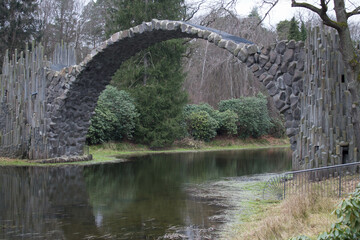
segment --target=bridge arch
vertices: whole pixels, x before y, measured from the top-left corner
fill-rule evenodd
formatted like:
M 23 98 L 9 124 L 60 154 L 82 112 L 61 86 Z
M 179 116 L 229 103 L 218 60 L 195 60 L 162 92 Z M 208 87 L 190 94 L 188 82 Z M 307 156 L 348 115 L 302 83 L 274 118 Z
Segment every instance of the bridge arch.
M 295 136 L 298 132 L 300 117 L 299 94 L 302 90 L 302 81 L 304 65 L 304 56 L 303 43 L 297 43 L 293 41 L 287 42 L 283 41 L 269 47 L 260 47 L 247 40 L 213 29 L 178 21 L 158 20 L 150 21 L 124 31 L 117 32 L 90 53 L 79 65 L 66 68 L 57 73 L 48 74 L 50 85 L 47 97 L 48 115 L 49 119 L 47 128 L 49 148 L 49 157 L 56 157 L 66 155 L 81 155 L 87 132 L 90 125 L 90 120 L 100 94 L 109 83 L 111 78 L 122 63 L 141 50 L 159 42 L 177 38 L 198 38 L 206 40 L 228 51 L 249 67 L 257 78 L 265 85 L 269 93 L 273 98 L 277 109 L 286 116 L 286 133 L 290 137 L 293 149 L 297 146 Z
M 289 137 L 293 148 L 295 150 L 301 114 L 299 100 L 299 95 L 303 90 L 303 76 L 305 53 L 304 43 L 292 41 L 287 42 L 283 41 L 264 47 L 258 46 L 244 39 L 213 29 L 178 21 L 158 20 L 153 20 L 127 30 L 118 32 L 91 52 L 80 64 L 63 68 L 55 64 L 50 68 L 41 48 L 33 48 L 32 52 L 26 51 L 20 54 L 20 60 L 15 56 L 12 60 L 6 59 L 0 83 L 0 156 L 25 157 L 32 159 L 40 159 L 82 155 L 90 120 L 100 94 L 110 82 L 111 78 L 122 63 L 141 50 L 159 42 L 177 38 L 196 38 L 203 39 L 215 45 L 228 51 L 251 69 L 255 77 L 264 84 L 279 111 L 284 114 L 286 122 L 286 132 Z M 74 64 L 66 53 L 63 57 L 69 65 Z

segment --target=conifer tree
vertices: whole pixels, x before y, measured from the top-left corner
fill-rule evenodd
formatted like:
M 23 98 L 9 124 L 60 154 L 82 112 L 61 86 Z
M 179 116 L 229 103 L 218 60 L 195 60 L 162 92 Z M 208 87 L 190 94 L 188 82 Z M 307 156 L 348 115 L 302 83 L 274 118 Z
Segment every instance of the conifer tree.
M 307 37 L 307 32 L 306 27 L 303 21 L 301 22 L 300 33 L 300 39 L 301 41 L 305 41 Z
M 297 41 L 300 40 L 300 32 L 298 27 L 298 23 L 295 19 L 295 17 L 293 17 L 290 21 L 289 33 L 288 38 L 289 40 L 293 40 L 292 39 Z
M 185 52 L 186 48 L 183 44 L 183 40 L 173 40 L 157 44 L 139 53 L 122 65 L 113 78 L 113 84 L 124 90 L 128 90 L 134 99 L 140 116 L 135 130 L 134 137 L 136 141 L 148 144 L 152 147 L 162 147 L 170 145 L 174 140 L 182 135 L 184 129 L 181 124 L 182 116 L 182 110 L 187 101 L 187 96 L 182 87 L 184 76 L 182 71 L 181 60 L 182 56 Z M 113 7 L 110 11 L 109 19 L 106 24 L 106 30 L 108 35 L 140 24 L 144 21 L 150 21 L 154 18 L 161 19 L 181 20 L 184 12 L 184 0 L 172 0 L 166 1 L 156 0 L 152 1 L 142 0 L 125 0 L 123 1 L 113 1 Z

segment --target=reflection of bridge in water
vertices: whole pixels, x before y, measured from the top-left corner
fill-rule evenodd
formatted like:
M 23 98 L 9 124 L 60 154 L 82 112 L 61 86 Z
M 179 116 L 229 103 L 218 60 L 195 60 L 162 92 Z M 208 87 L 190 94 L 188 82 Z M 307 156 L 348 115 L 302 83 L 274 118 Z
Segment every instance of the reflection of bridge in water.
M 284 115 L 286 131 L 293 149 L 293 168 L 303 166 L 310 167 L 340 163 L 345 157 L 352 161 L 357 158 L 357 151 L 353 142 L 353 128 L 351 122 L 351 99 L 347 86 L 347 79 L 343 77 L 341 83 L 337 80 L 344 75 L 338 48 L 338 40 L 334 33 L 325 34 L 317 28 L 310 32 L 306 46 L 303 42 L 282 41 L 267 47 L 257 46 L 246 40 L 217 30 L 182 22 L 165 20 L 161 21 L 154 20 L 117 33 L 92 52 L 80 64 L 64 68 L 60 71 L 49 70 L 43 58 L 42 51 L 39 47 L 21 54 L 18 61 L 6 59 L 1 84 L 0 131 L 1 135 L 0 155 L 5 156 L 26 157 L 32 159 L 39 159 L 66 156 L 75 156 L 83 154 L 83 148 L 92 113 L 95 108 L 98 97 L 120 65 L 136 53 L 156 43 L 176 38 L 199 38 L 210 42 L 228 51 L 251 69 L 254 75 L 265 85 L 277 108 Z M 55 55 L 54 65 L 59 66 L 73 64 L 70 51 L 61 48 Z M 343 147 L 343 151 L 336 149 Z

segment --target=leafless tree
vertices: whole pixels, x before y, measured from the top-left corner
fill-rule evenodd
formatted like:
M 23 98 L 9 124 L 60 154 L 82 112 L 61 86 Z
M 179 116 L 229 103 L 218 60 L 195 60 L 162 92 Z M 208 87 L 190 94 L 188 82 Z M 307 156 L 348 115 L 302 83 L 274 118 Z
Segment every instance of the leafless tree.
M 266 92 L 262 85 L 255 79 L 252 72 L 229 53 L 203 40 L 192 40 L 190 45 L 191 57 L 186 59 L 185 64 L 185 70 L 187 74 L 185 83 L 185 87 L 189 93 L 191 102 L 196 103 L 205 102 L 217 108 L 218 101 L 225 99 L 236 98 L 244 96 L 254 96 L 260 91 Z M 196 20 L 204 25 L 235 35 L 240 36 L 261 45 L 268 45 L 275 41 L 275 34 L 258 24 L 260 19 L 251 17 L 245 18 L 240 18 L 233 12 L 229 15 L 228 10 L 220 9 L 214 9 L 209 14 Z M 275 108 L 271 108 L 271 112 L 276 113 Z

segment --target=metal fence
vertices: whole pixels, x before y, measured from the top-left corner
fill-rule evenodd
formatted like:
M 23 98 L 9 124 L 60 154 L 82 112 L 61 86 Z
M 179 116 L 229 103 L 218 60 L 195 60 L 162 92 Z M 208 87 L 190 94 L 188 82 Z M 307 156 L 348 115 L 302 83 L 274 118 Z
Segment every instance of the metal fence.
M 340 197 L 345 196 L 353 192 L 360 181 L 360 162 L 354 162 L 356 163 L 351 163 L 331 166 L 311 169 L 288 172 L 274 177 L 268 180 L 263 190 L 263 199 L 272 200 L 284 199 L 290 195 L 299 194 L 304 194 L 308 193 L 317 194 L 321 196 Z

